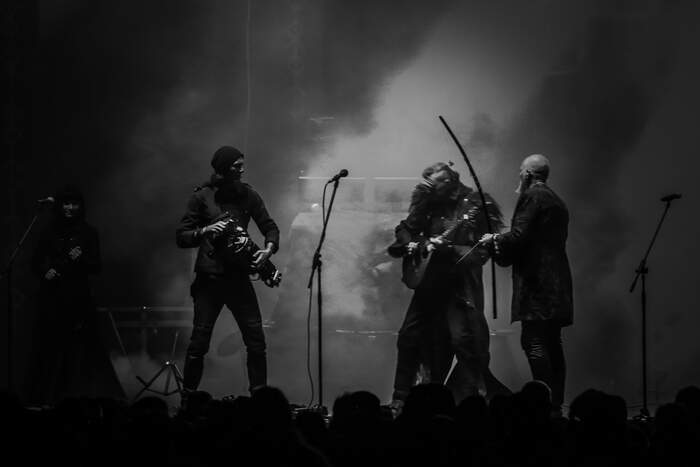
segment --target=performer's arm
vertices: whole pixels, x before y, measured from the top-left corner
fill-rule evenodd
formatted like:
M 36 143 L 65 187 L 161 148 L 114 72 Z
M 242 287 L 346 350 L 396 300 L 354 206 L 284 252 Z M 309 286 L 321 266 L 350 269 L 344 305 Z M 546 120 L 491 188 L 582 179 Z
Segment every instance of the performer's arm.
M 251 216 L 255 222 L 263 236 L 265 237 L 265 249 L 270 250 L 271 254 L 276 253 L 279 247 L 279 242 L 280 234 L 278 226 L 269 214 L 262 199 L 256 192 L 252 197 L 251 208 Z
M 496 235 L 494 240 L 497 247 L 497 252 L 496 259 L 498 264 L 504 266 L 508 266 L 512 264 L 514 256 L 516 256 L 522 245 L 529 241 L 532 229 L 539 211 L 538 202 L 537 198 L 531 194 L 524 194 L 518 205 L 517 209 L 512 221 L 511 230 L 502 234 Z
M 176 243 L 179 248 L 194 248 L 200 245 L 203 237 L 202 220 L 201 212 L 202 202 L 200 198 L 195 194 L 189 199 L 185 213 L 181 219 L 178 227 L 176 231 Z

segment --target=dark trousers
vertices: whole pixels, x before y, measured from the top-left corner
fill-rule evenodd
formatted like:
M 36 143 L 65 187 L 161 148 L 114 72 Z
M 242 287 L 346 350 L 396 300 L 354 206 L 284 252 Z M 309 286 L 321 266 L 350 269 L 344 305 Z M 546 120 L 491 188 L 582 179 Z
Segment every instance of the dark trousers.
M 192 334 L 185 361 L 183 386 L 187 390 L 196 390 L 202 378 L 204 356 L 208 352 L 214 325 L 223 306 L 226 305 L 232 313 L 240 329 L 247 353 L 247 367 L 250 391 L 266 385 L 267 381 L 266 348 L 261 316 L 255 292 L 252 284 L 247 276 L 214 276 L 198 274 L 191 288 L 191 293 L 194 303 L 194 318 Z
M 404 400 L 416 379 L 416 373 L 421 362 L 427 363 L 430 369 L 431 382 L 443 383 L 452 359 L 452 355 L 456 355 L 459 369 L 459 383 L 462 392 L 466 395 L 477 393 L 479 383 L 488 370 L 489 358 L 489 329 L 484 315 L 458 296 L 454 291 L 419 290 L 415 292 L 399 332 L 397 344 L 398 351 L 393 398 Z
M 560 408 L 564 398 L 566 367 L 561 336 L 561 326 L 554 321 L 536 320 L 522 322 L 521 344 L 529 363 L 533 379 L 545 382 L 550 388 L 552 392 L 552 404 L 555 409 Z
M 65 398 L 82 396 L 123 398 L 124 393 L 113 367 L 107 350 L 102 343 L 100 337 L 97 312 L 88 289 L 82 288 L 72 288 L 61 283 L 50 286 L 44 283 L 39 293 L 38 302 L 38 321 L 36 327 L 31 369 L 29 373 L 25 395 L 27 402 L 35 404 L 54 404 Z

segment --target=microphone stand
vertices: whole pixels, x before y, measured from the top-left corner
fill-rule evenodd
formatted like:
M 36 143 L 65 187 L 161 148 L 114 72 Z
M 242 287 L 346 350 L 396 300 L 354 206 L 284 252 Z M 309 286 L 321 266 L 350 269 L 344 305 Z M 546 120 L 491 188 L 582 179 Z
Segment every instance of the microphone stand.
M 13 338 L 14 318 L 12 286 L 12 269 L 15 261 L 24 243 L 39 217 L 39 212 L 36 212 L 14 249 L 6 265 L 0 278 L 6 277 L 7 281 L 7 340 L 7 383 L 9 392 L 13 392 L 14 386 L 13 376 L 14 372 L 13 364 L 14 362 L 13 351 Z
M 646 276 L 649 271 L 647 264 L 647 260 L 671 205 L 671 198 L 666 203 L 664 211 L 657 225 L 656 229 L 644 256 L 635 270 L 636 274 L 628 292 L 632 293 L 635 289 L 639 279 L 641 278 L 641 300 L 642 322 L 642 365 L 643 403 L 639 419 L 646 420 L 651 416 L 648 408 L 647 389 L 647 333 L 646 329 L 647 325 L 647 306 L 646 283 Z
M 326 236 L 327 225 L 330 217 L 334 200 L 339 184 L 339 177 L 333 181 L 333 190 L 327 212 L 323 220 L 323 226 L 319 242 L 314 254 L 312 262 L 312 268 L 306 289 L 312 289 L 314 276 L 316 273 L 317 283 L 318 324 L 318 373 L 319 401 L 318 408 L 324 412 L 323 401 L 323 380 L 322 337 L 323 333 L 322 320 L 322 308 L 323 304 L 322 295 L 322 270 L 321 249 Z

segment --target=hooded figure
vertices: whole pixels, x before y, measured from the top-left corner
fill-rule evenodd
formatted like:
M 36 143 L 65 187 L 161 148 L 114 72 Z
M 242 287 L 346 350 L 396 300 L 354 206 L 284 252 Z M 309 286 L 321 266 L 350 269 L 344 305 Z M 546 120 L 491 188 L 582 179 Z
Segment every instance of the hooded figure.
M 86 222 L 84 197 L 76 187 L 66 186 L 56 194 L 53 217 L 40 236 L 33 253 L 32 266 L 40 281 L 38 297 L 37 329 L 35 333 L 33 374 L 29 395 L 30 403 L 53 404 L 68 396 L 85 395 L 124 396 L 106 352 L 99 339 L 96 311 L 90 288 L 89 277 L 100 272 L 101 266 L 98 231 Z

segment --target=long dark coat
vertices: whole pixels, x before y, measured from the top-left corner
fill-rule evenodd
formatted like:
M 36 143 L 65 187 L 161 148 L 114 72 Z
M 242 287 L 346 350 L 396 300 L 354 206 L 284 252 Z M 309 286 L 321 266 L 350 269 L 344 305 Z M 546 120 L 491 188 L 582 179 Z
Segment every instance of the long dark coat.
M 569 214 L 565 203 L 545 183 L 535 183 L 521 194 L 516 206 L 511 224 L 511 230 L 498 236 L 499 251 L 496 258 L 498 264 L 513 267 L 512 321 L 541 320 L 554 320 L 563 327 L 573 323 L 573 302 L 572 279 L 566 248 L 568 232 Z

